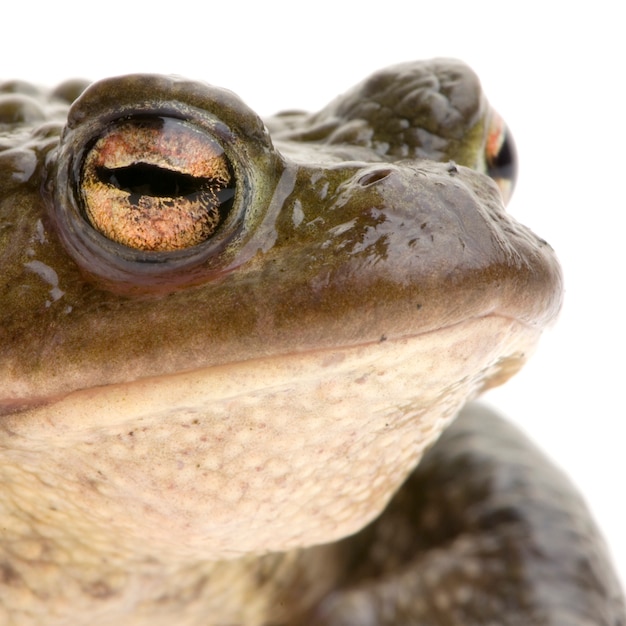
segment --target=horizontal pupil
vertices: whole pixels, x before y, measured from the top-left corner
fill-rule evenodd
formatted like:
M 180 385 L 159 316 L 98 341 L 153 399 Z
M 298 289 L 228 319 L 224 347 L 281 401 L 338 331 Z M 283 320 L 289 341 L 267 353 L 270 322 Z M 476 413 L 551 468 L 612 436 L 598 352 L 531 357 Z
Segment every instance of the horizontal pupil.
M 502 179 L 514 182 L 517 174 L 517 163 L 516 152 L 514 142 L 511 134 L 507 131 L 504 137 L 504 140 L 497 154 L 489 155 L 487 159 L 487 174 L 495 179 Z
M 209 179 L 195 177 L 191 175 L 162 168 L 151 164 L 138 163 L 125 167 L 112 169 L 101 167 L 97 169 L 97 175 L 102 182 L 134 195 L 142 195 L 156 197 L 167 197 L 171 198 L 188 196 L 201 190 L 214 182 Z

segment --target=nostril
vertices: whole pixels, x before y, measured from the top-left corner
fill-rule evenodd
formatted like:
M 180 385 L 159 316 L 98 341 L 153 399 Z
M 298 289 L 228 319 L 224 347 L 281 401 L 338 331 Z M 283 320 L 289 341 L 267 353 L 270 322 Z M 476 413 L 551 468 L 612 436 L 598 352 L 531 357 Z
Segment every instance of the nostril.
M 388 168 L 379 168 L 368 172 L 360 177 L 357 182 L 360 185 L 364 187 L 371 185 L 385 179 L 392 173 L 392 169 Z

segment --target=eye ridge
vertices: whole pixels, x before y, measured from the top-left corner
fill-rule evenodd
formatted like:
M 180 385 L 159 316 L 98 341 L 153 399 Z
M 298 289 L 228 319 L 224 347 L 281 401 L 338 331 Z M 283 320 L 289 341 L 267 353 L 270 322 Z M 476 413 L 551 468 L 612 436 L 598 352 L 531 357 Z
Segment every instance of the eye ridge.
M 215 179 L 197 177 L 183 172 L 171 170 L 150 163 L 136 163 L 128 166 L 116 168 L 98 167 L 96 173 L 99 180 L 103 183 L 114 187 L 131 195 L 171 198 L 187 197 L 209 188 L 215 189 L 226 185 L 226 181 Z

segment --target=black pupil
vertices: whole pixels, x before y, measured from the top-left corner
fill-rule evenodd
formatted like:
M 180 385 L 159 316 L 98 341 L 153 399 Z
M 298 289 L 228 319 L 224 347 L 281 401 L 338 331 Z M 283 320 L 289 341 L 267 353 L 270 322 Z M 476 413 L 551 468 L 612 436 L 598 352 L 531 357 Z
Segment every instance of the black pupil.
M 132 195 L 145 195 L 155 197 L 186 197 L 203 190 L 215 182 L 208 179 L 195 177 L 191 175 L 162 168 L 151 164 L 139 163 L 125 167 L 110 169 L 102 167 L 98 169 L 98 176 L 103 183 L 113 186 Z
M 504 141 L 498 153 L 489 160 L 488 167 L 488 173 L 492 178 L 499 179 L 497 178 L 515 181 L 517 173 L 517 158 L 515 146 L 511 134 L 507 131 Z

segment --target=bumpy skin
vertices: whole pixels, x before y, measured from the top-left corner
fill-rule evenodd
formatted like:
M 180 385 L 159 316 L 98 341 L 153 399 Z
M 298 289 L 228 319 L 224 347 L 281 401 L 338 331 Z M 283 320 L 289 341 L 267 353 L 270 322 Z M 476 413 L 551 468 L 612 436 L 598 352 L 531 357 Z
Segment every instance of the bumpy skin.
M 342 544 L 353 564 L 349 589 L 331 594 L 319 610 L 319 624 L 348 625 L 434 624 L 579 625 L 626 623 L 622 593 L 609 565 L 605 548 L 586 511 L 585 504 L 564 475 L 514 427 L 480 405 L 469 405 L 423 459 L 378 521 Z
M 173 77 L 136 75 L 86 85 L 70 81 L 49 93 L 18 81 L 0 86 L 0 624 L 266 625 L 626 624 L 624 601 L 597 531 L 574 489 L 521 435 L 485 410 L 471 405 L 454 418 L 466 401 L 515 373 L 561 305 L 561 273 L 550 246 L 505 214 L 501 193 L 486 173 L 507 189 L 494 162 L 502 129 L 471 70 L 453 60 L 402 64 L 377 73 L 315 114 L 288 112 L 263 122 L 231 92 Z

